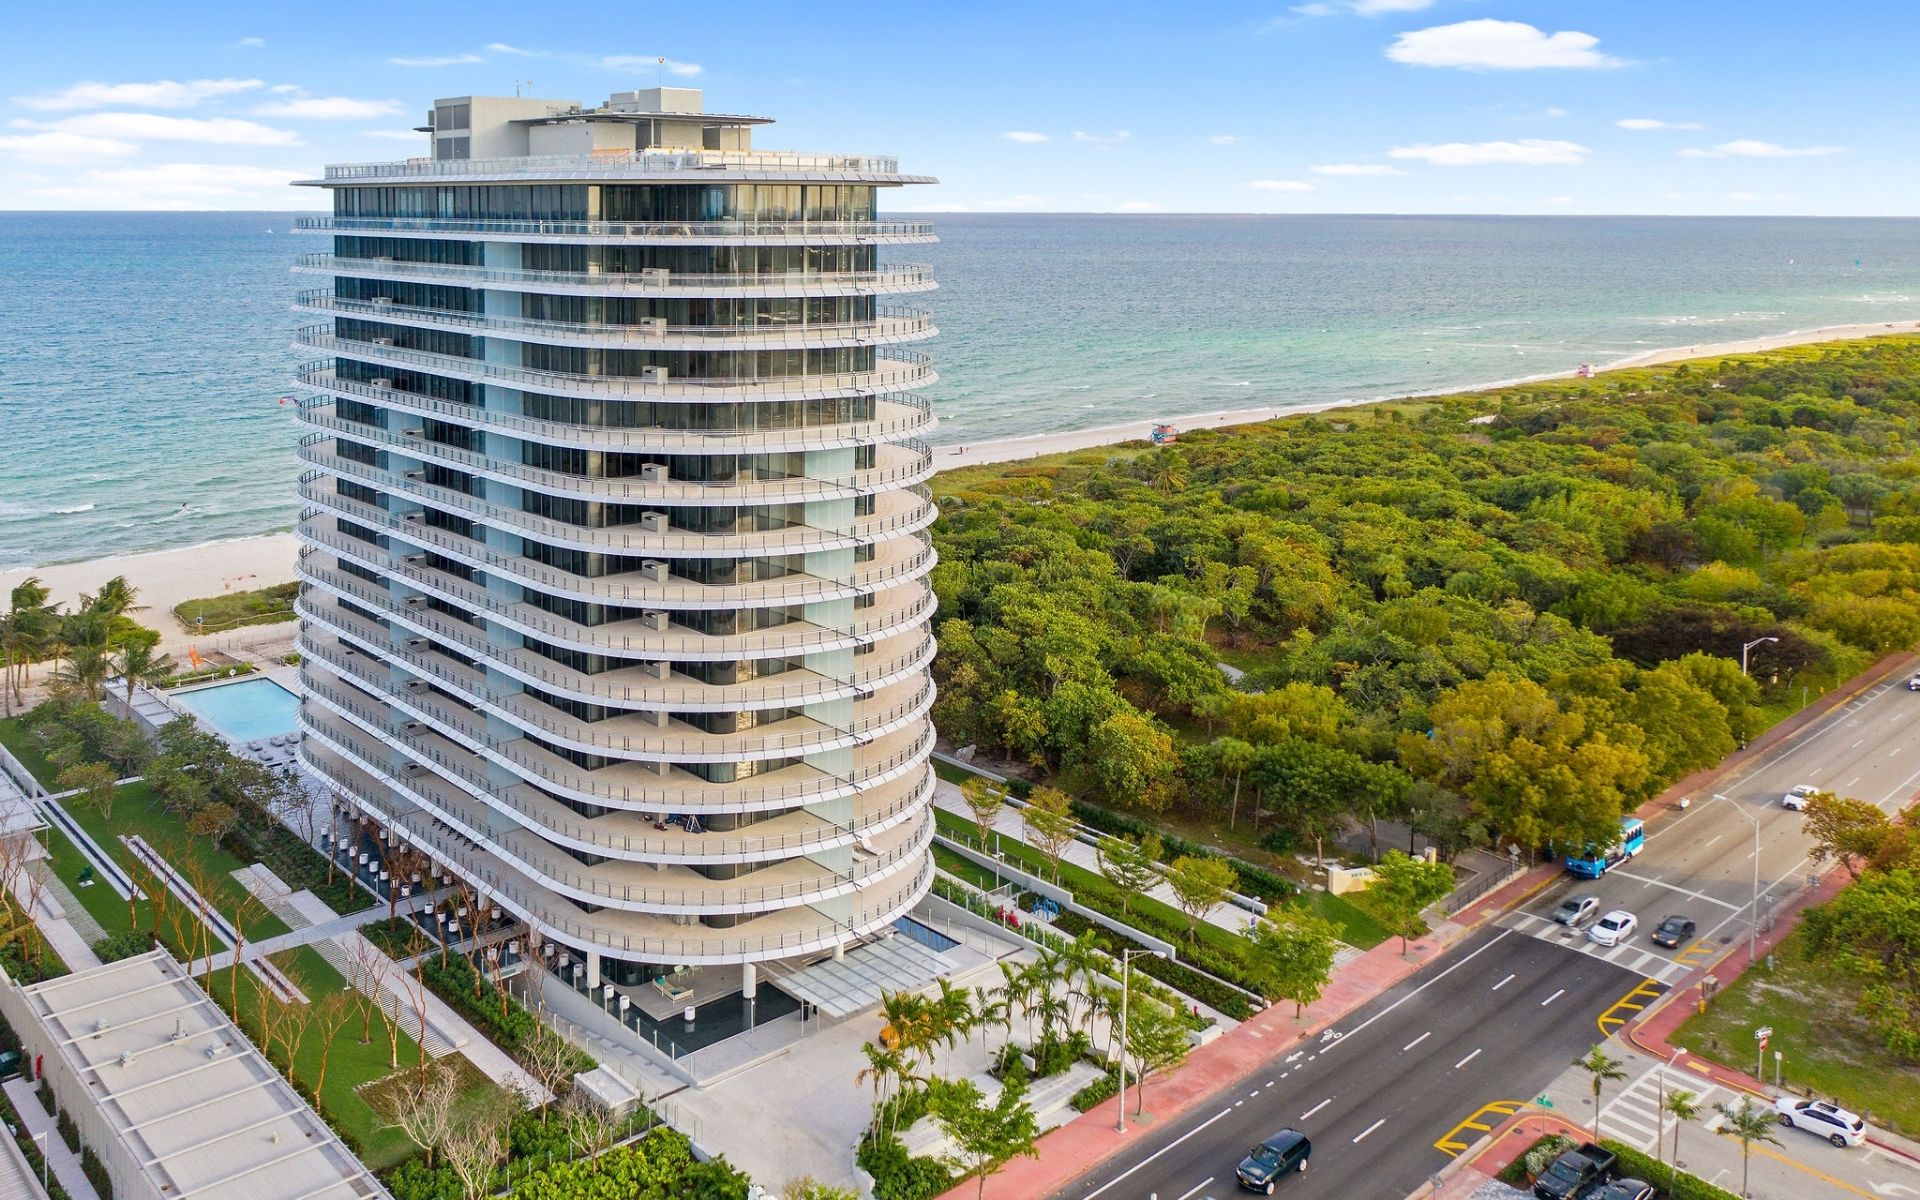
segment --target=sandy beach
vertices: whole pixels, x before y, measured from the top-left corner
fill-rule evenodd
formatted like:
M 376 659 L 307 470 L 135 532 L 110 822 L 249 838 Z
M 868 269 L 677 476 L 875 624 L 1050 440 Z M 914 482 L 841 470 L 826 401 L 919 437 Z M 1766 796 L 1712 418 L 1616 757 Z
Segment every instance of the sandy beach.
M 0 572 L 0 596 L 27 577 L 35 575 L 51 588 L 56 599 L 71 604 L 115 575 L 125 575 L 138 590 L 145 623 L 158 627 L 170 649 L 194 640 L 171 616 L 170 609 L 185 600 L 288 582 L 294 578 L 298 544 L 292 533 L 283 532 L 180 548 Z M 1378 402 L 1383 397 L 1168 416 L 1075 431 L 936 448 L 936 462 L 941 469 L 1019 460 L 1148 437 L 1155 423 L 1168 423 L 1181 430 L 1238 425 L 1306 412 L 1320 412 Z M 1851 340 L 1897 333 L 1920 334 L 1920 322 L 1905 320 L 1833 326 L 1746 340 L 1666 348 L 1595 367 L 1602 371 L 1756 352 L 1809 343 Z M 1575 375 L 1573 367 L 1564 372 L 1480 385 L 1489 388 Z

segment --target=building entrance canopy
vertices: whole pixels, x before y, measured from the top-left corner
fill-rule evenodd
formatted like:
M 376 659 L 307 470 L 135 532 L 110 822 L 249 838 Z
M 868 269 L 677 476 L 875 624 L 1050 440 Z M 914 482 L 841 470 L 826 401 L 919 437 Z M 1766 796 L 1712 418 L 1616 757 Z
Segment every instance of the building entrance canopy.
M 769 983 L 827 1016 L 839 1020 L 880 1005 L 881 994 L 915 990 L 952 971 L 952 964 L 935 951 L 910 937 L 896 935 L 849 950 L 840 960 L 826 960 L 782 978 L 770 978 Z

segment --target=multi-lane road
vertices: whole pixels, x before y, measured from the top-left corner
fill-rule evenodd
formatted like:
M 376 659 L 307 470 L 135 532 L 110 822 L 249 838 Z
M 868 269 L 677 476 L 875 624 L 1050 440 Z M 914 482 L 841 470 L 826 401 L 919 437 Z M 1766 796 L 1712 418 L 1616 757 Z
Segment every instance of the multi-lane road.
M 1278 1128 L 1300 1127 L 1315 1143 L 1310 1169 L 1282 1185 L 1288 1196 L 1392 1198 L 1406 1195 L 1502 1114 L 1503 1107 L 1530 1100 L 1564 1071 L 1571 1059 L 1618 1028 L 1663 987 L 1748 937 L 1754 882 L 1754 836 L 1759 827 L 1759 924 L 1804 882 L 1813 866 L 1799 815 L 1780 804 L 1786 790 L 1803 783 L 1873 802 L 1891 812 L 1909 802 L 1920 783 L 1920 699 L 1896 676 L 1720 777 L 1713 788 L 1649 819 L 1646 851 L 1596 882 L 1566 879 L 1438 958 L 1419 974 L 1348 1017 L 1320 1040 L 1282 1048 L 1250 1050 L 1246 1073 L 1238 1083 L 1176 1120 L 1144 1129 L 1127 1149 L 1054 1194 L 1057 1200 L 1223 1200 L 1237 1192 L 1233 1168 L 1249 1147 Z M 1561 898 L 1579 891 L 1637 914 L 1642 930 L 1626 945 L 1602 948 L 1544 919 Z M 1691 917 L 1699 927 L 1696 941 L 1671 951 L 1654 947 L 1645 935 L 1669 913 Z M 1806 1196 L 1822 1196 L 1822 1185 L 1810 1176 Z

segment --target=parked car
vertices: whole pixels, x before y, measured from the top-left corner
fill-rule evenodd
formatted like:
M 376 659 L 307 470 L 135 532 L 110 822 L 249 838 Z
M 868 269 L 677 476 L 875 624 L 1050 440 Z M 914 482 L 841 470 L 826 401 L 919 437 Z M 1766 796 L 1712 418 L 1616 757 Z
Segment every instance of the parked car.
M 1920 674 L 1917 674 L 1910 678 L 1907 684 L 1908 691 L 1920 691 Z
M 1631 913 L 1624 910 L 1611 910 L 1600 918 L 1587 932 L 1588 940 L 1600 945 L 1612 946 L 1631 938 L 1637 928 L 1637 918 Z
M 1252 1149 L 1236 1168 L 1236 1175 L 1242 1187 L 1269 1195 L 1274 1193 L 1277 1181 L 1287 1174 L 1305 1170 L 1311 1154 L 1311 1142 L 1300 1130 L 1287 1128 L 1271 1136 Z
M 1588 894 L 1578 894 L 1563 900 L 1553 913 L 1552 918 L 1555 922 L 1571 928 L 1576 927 L 1591 917 L 1597 910 L 1600 902 L 1598 897 Z
M 1808 800 L 1813 796 L 1820 790 L 1811 785 L 1798 785 L 1784 795 L 1782 802 L 1784 808 L 1797 811 L 1802 811 L 1806 808 Z
M 1615 1163 L 1616 1155 L 1595 1144 L 1584 1144 L 1559 1156 L 1536 1180 L 1533 1187 L 1533 1195 L 1539 1200 L 1574 1200 L 1598 1182 L 1604 1180 Z
M 1774 1108 L 1781 1126 L 1806 1130 L 1824 1137 L 1836 1147 L 1859 1146 L 1865 1139 L 1864 1122 L 1857 1115 L 1826 1102 L 1783 1096 L 1775 1101 Z
M 1629 1178 L 1623 1178 L 1613 1182 L 1597 1193 L 1593 1195 L 1593 1200 L 1654 1200 L 1658 1192 L 1653 1186 L 1640 1180 Z
M 1668 948 L 1677 948 L 1694 938 L 1697 927 L 1693 920 L 1677 915 L 1670 915 L 1662 920 L 1651 935 L 1651 940 L 1657 945 Z

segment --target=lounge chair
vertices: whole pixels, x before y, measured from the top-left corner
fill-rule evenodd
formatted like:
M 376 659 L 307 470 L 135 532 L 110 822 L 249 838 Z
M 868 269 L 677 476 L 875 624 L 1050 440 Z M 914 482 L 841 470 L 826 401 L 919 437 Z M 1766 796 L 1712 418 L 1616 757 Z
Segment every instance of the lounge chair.
M 690 999 L 694 993 L 692 988 L 682 987 L 671 983 L 664 977 L 657 977 L 651 981 L 653 988 L 671 1001 L 677 1003 Z

